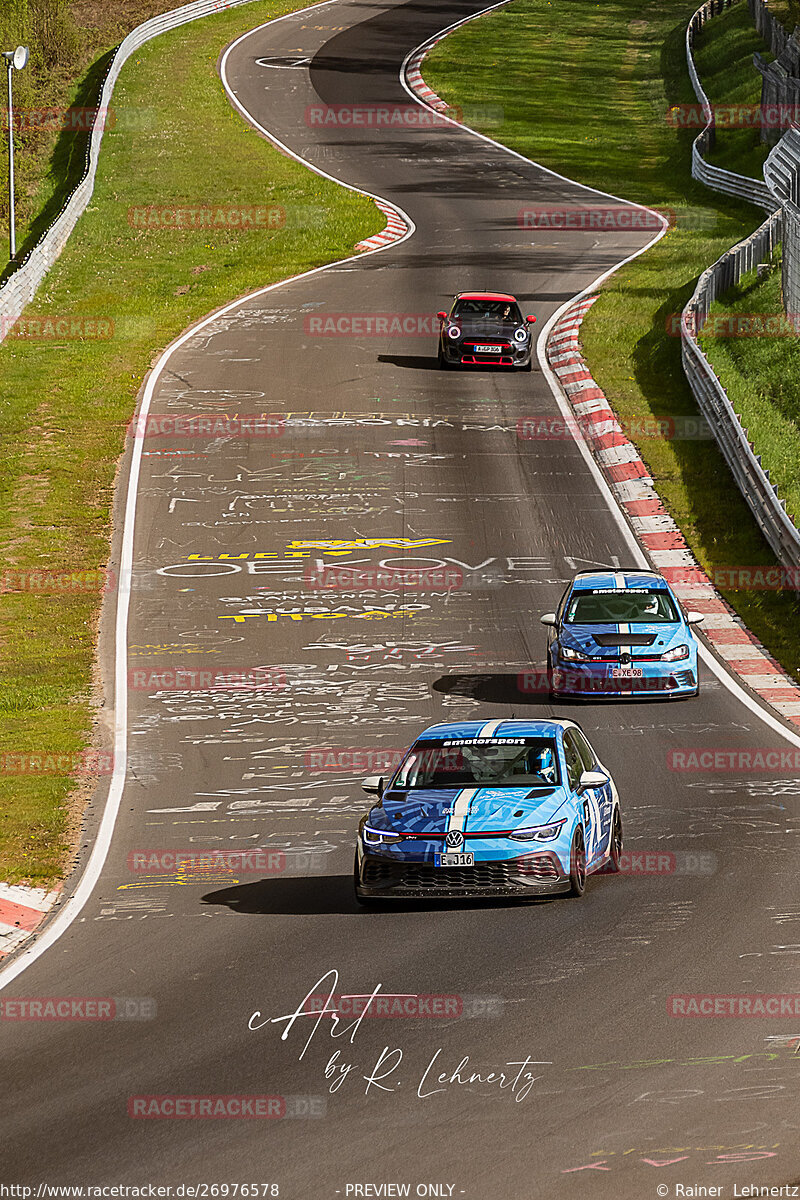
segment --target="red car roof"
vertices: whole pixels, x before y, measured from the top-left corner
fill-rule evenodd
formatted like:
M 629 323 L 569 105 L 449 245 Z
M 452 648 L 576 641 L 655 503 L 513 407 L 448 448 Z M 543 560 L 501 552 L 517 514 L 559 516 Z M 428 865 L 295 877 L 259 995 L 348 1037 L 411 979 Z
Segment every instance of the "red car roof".
M 501 300 L 516 302 L 516 298 L 512 295 L 504 293 L 482 292 L 466 292 L 457 294 L 456 298 L 484 300 Z

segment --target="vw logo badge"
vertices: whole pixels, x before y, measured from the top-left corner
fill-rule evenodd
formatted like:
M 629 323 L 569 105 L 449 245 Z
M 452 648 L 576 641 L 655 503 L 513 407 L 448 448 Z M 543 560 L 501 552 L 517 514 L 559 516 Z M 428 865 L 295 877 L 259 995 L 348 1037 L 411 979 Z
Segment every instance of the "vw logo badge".
M 446 843 L 448 847 L 454 849 L 460 847 L 464 842 L 463 834 L 457 830 L 452 830 L 447 833 L 446 838 Z

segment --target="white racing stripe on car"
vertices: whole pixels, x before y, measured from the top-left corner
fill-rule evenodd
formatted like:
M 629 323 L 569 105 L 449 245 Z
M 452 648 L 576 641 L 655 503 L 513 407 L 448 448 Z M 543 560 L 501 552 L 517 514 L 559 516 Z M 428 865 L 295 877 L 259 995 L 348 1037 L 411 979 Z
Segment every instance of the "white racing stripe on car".
M 629 623 L 619 623 L 617 629 L 618 634 L 626 634 L 631 632 Z M 625 653 L 632 656 L 632 646 L 630 645 L 620 645 L 618 651 L 620 656 Z M 630 689 L 621 689 L 619 694 L 626 695 L 632 695 L 634 690 L 632 686 Z M 627 665 L 632 666 L 632 657 L 631 656 L 631 662 Z
M 483 738 L 493 737 L 500 725 L 504 722 L 505 718 L 491 721 L 482 726 L 478 733 L 478 737 Z
M 474 787 L 461 790 L 453 803 L 446 832 L 455 831 L 464 832 L 471 802 L 481 789 Z
M 626 581 L 624 573 L 620 572 L 613 572 L 614 585 L 618 590 L 626 590 Z M 629 626 L 618 623 L 616 631 L 618 634 L 631 632 Z M 618 657 L 626 652 L 630 654 L 631 650 L 631 646 L 618 646 Z M 632 695 L 632 689 L 619 689 L 617 694 L 622 695 Z
M 597 854 L 601 836 L 601 814 L 595 790 L 591 788 L 584 793 L 584 804 L 589 809 L 591 816 L 585 820 L 584 824 L 586 829 L 586 848 L 587 864 L 593 860 Z

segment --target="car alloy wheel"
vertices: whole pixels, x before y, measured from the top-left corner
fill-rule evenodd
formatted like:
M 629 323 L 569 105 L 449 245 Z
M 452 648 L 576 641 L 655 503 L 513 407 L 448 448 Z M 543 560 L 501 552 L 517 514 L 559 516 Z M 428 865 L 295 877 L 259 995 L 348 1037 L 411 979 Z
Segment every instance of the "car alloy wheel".
M 570 854 L 570 896 L 579 897 L 583 895 L 586 883 L 586 858 L 583 831 L 578 825 L 573 836 Z
M 617 809 L 614 814 L 609 846 L 608 872 L 613 873 L 619 873 L 621 869 L 621 860 L 623 848 L 623 842 L 621 818 Z

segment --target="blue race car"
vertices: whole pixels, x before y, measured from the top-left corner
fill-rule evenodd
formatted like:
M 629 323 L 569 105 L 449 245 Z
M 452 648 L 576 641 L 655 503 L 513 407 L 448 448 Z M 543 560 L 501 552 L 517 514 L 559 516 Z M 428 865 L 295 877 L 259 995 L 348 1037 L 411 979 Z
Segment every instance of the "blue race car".
M 685 610 L 665 579 L 656 572 L 638 570 L 579 572 L 565 592 L 555 613 L 545 613 L 540 619 L 549 629 L 547 660 L 553 698 L 577 697 L 592 698 L 635 696 L 687 698 L 699 695 L 697 641 L 690 627 L 704 620 L 702 613 Z
M 354 868 L 355 893 L 359 902 L 426 897 L 535 897 L 560 893 L 581 896 L 588 876 L 602 869 L 618 872 L 622 850 L 622 824 L 617 789 L 577 723 L 564 719 L 533 721 L 500 719 L 487 722 L 462 722 L 434 725 L 420 734 L 391 778 L 368 777 L 363 783 L 364 790 L 380 798 L 360 822 Z

